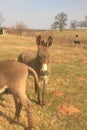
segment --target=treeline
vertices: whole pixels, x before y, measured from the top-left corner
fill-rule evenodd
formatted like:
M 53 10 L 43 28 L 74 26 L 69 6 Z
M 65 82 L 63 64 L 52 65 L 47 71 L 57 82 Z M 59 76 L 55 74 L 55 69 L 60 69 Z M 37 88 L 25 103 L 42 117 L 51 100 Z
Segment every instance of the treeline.
M 53 24 L 51 25 L 51 29 L 55 29 L 53 30 L 59 29 L 61 31 L 67 26 L 68 16 L 66 13 L 62 12 L 60 13 L 55 16 Z M 73 20 L 70 22 L 70 27 L 69 28 L 73 29 L 77 29 L 81 28 L 79 29 L 87 28 L 87 16 L 85 16 L 83 21 L 79 21 Z
M 67 25 L 69 26 L 68 29 L 84 29 L 82 28 L 87 29 L 87 15 L 85 16 L 83 21 L 79 21 L 73 20 L 70 22 L 70 25 L 67 24 L 68 21 L 68 15 L 66 13 L 62 12 L 60 13 L 58 13 L 54 18 L 54 22 L 52 24 L 50 29 L 53 30 L 60 30 L 61 31 L 67 27 Z M 20 21 L 18 22 L 12 27 L 10 27 L 6 28 L 6 32 L 13 34 L 21 35 L 25 32 L 29 32 L 29 30 L 30 30 L 26 24 L 23 23 L 25 22 Z M 5 19 L 2 13 L 0 13 L 0 30 L 2 28 L 2 24 L 5 20 Z

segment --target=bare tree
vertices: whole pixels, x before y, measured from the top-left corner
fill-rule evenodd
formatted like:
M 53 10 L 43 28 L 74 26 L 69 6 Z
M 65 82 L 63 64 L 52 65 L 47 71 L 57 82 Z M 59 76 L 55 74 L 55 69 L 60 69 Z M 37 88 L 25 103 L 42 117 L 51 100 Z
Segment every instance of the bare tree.
M 71 21 L 70 26 L 72 29 L 76 29 L 78 25 L 78 22 L 76 20 L 72 20 L 74 21 Z
M 87 22 L 85 21 L 82 21 L 78 22 L 78 28 L 79 26 L 82 30 L 82 28 L 86 28 L 87 26 Z
M 87 14 L 85 17 L 85 24 L 87 28 Z
M 79 21 L 78 23 L 78 27 L 82 28 L 80 29 L 87 28 L 87 16 L 84 17 L 86 18 L 82 21 Z
M 5 20 L 5 19 L 2 13 L 0 11 L 0 27 L 1 29 L 2 24 Z
M 55 30 L 57 29 L 57 22 L 54 22 L 51 26 L 52 29 Z
M 85 21 L 87 21 L 87 14 L 85 17 Z
M 67 16 L 68 15 L 63 12 L 60 13 L 56 15 L 58 16 L 55 16 L 55 20 L 53 24 L 53 27 L 57 28 L 55 29 L 59 28 L 61 32 L 63 29 L 64 29 L 67 24 L 66 23 L 67 19 L 68 20 Z
M 21 21 L 22 22 L 17 22 L 16 25 L 15 29 L 16 27 L 16 30 L 17 35 L 22 35 L 25 30 L 27 30 L 28 27 Z

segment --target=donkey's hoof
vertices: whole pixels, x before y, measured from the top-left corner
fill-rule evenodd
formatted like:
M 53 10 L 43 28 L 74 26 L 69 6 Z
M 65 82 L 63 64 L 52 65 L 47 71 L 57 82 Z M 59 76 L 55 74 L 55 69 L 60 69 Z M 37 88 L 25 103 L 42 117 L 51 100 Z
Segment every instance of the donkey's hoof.
M 41 105 L 41 102 L 39 101 L 36 102 L 38 103 L 36 104 Z
M 10 121 L 11 124 L 16 123 L 20 122 L 19 121 L 18 118 L 15 118 Z
M 42 103 L 42 107 L 44 107 L 46 105 L 43 101 Z
M 11 124 L 15 124 L 16 123 L 13 119 L 8 122 Z
M 27 130 L 34 130 L 32 129 L 36 127 L 33 126 L 30 126 L 24 129 Z

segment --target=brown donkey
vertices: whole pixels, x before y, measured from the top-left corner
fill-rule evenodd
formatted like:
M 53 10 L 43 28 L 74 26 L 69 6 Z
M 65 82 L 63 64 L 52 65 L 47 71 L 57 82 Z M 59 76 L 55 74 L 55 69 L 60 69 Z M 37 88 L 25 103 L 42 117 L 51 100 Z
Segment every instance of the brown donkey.
M 34 53 L 36 52 L 29 50 L 30 51 L 26 51 L 22 53 L 18 56 L 18 61 L 26 64 L 32 67 L 37 73 L 40 81 L 42 80 L 43 81 L 42 96 L 42 105 L 44 105 L 45 101 L 44 102 L 44 97 L 46 85 L 48 81 L 48 79 L 50 72 L 49 57 L 50 56 L 49 52 L 49 48 L 52 44 L 53 40 L 51 36 L 49 36 L 46 42 L 43 40 L 41 40 L 41 36 L 39 35 L 36 39 L 37 49 L 38 47 L 37 54 Z
M 9 60 L 5 61 L 1 61 L 0 64 L 0 90 L 4 90 L 4 87 L 8 86 L 8 87 L 11 91 L 13 95 L 15 103 L 16 112 L 15 113 L 14 122 L 18 122 L 19 120 L 20 113 L 23 105 L 26 111 L 27 111 L 28 117 L 28 130 L 31 130 L 34 126 L 32 114 L 32 109 L 30 101 L 27 97 L 26 94 L 26 83 L 27 77 L 29 74 L 29 72 L 32 73 L 35 79 L 36 86 L 34 86 L 38 89 L 36 89 L 38 93 L 38 102 L 40 102 L 39 95 L 39 90 L 38 77 L 35 71 L 30 67 L 22 63 L 20 63 L 14 60 Z

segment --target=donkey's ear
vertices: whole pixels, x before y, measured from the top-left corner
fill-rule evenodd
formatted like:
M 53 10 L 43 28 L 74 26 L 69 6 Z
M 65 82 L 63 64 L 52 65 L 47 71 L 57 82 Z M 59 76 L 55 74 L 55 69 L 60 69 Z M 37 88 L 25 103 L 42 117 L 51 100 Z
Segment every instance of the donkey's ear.
M 47 42 L 47 46 L 50 47 L 51 46 L 53 42 L 53 38 L 50 36 L 49 35 Z
M 39 45 L 40 45 L 41 39 L 41 35 L 37 36 L 36 40 L 36 44 Z

